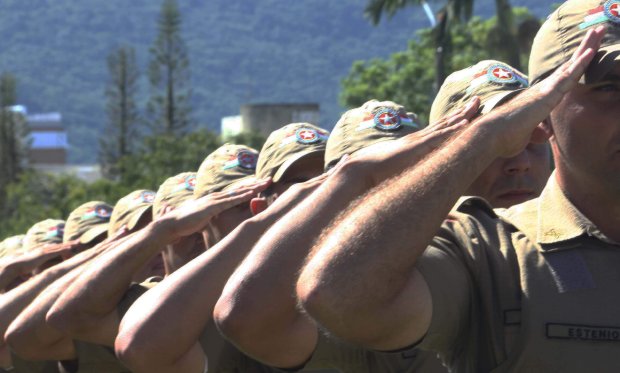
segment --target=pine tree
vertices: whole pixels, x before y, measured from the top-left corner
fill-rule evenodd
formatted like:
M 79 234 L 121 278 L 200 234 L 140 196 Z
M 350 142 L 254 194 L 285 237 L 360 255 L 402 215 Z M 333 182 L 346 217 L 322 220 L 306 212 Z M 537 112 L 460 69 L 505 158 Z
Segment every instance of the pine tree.
M 16 80 L 14 76 L 8 73 L 4 73 L 0 75 L 0 206 L 4 203 L 4 199 L 7 185 L 17 181 L 19 176 L 26 168 L 29 147 L 28 130 L 24 115 L 15 111 L 10 107 L 16 104 Z
M 150 48 L 151 60 L 149 67 L 149 79 L 151 87 L 151 97 L 147 106 L 148 118 L 154 133 L 177 134 L 186 130 L 190 123 L 190 102 L 191 90 L 189 86 L 189 62 L 187 49 L 181 35 L 181 17 L 176 0 L 163 0 L 161 11 L 158 21 L 158 34 L 153 46 Z
M 121 176 L 124 172 L 120 159 L 133 153 L 136 138 L 138 134 L 139 116 L 135 100 L 139 72 L 136 64 L 135 51 L 130 47 L 121 47 L 108 56 L 107 62 L 110 78 L 105 93 L 107 100 L 106 109 L 108 120 L 104 136 L 100 140 L 100 151 L 99 158 L 103 175 L 109 178 L 115 179 Z

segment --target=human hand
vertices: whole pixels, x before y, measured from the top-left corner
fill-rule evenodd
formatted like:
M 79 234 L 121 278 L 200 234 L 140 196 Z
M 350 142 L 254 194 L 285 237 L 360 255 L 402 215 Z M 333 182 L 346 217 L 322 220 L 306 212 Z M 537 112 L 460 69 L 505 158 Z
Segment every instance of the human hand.
M 512 100 L 481 118 L 476 124 L 487 126 L 493 139 L 488 145 L 493 146 L 498 157 L 512 157 L 520 153 L 530 142 L 542 144 L 550 135 L 542 128 L 541 123 L 548 118 L 552 110 L 560 103 L 564 96 L 576 86 L 599 48 L 606 31 L 604 25 L 593 29 L 589 30 L 580 45 L 569 60 L 548 77 L 528 89 Z
M 271 182 L 271 179 L 263 179 L 254 183 L 242 186 L 233 190 L 213 193 L 195 200 L 188 201 L 178 208 L 175 209 L 167 208 L 164 215 L 157 219 L 157 226 L 159 226 L 166 238 L 166 243 L 176 242 L 179 238 L 203 231 L 211 221 L 215 217 L 222 212 L 233 207 L 250 200 L 259 193 L 267 188 Z

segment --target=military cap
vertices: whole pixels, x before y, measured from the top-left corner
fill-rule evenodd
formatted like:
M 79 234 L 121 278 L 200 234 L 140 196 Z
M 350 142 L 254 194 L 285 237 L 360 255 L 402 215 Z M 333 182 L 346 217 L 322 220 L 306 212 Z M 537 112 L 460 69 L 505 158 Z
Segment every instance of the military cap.
M 324 156 L 326 142 L 329 136 L 329 132 L 314 125 L 307 123 L 292 123 L 272 132 L 267 139 L 260 152 L 256 169 L 256 174 L 257 178 L 261 178 L 272 177 L 273 182 L 278 182 L 290 166 L 301 159 L 314 156 L 318 157 L 322 160 Z
M 133 230 L 144 215 L 147 214 L 151 216 L 153 204 L 155 197 L 155 192 L 148 190 L 137 190 L 118 200 L 113 209 L 108 229 L 108 236 L 113 236 L 123 227 L 129 231 Z
M 168 177 L 160 186 L 155 196 L 155 199 L 153 205 L 153 216 L 154 218 L 158 217 L 166 206 L 170 206 L 177 207 L 185 201 L 193 198 L 196 182 L 196 173 L 192 172 L 185 172 L 169 178 Z
M 27 252 L 36 247 L 47 244 L 58 244 L 63 242 L 65 227 L 65 220 L 47 219 L 37 223 L 28 230 L 24 239 L 23 246 L 24 252 Z
M 83 244 L 87 244 L 91 242 L 95 239 L 107 233 L 109 227 L 109 223 L 113 209 L 109 204 L 101 201 L 92 201 L 81 205 L 72 212 L 68 217 L 65 229 L 64 242 L 72 241 L 78 239 Z
M 417 117 L 407 112 L 403 106 L 390 101 L 383 101 L 371 100 L 358 108 L 352 109 L 344 113 L 335 126 L 326 144 L 325 163 L 325 168 L 331 167 L 346 154 L 352 154 L 361 149 L 382 141 L 399 139 L 422 128 Z
M 232 187 L 243 181 L 254 179 L 258 154 L 256 150 L 244 145 L 225 144 L 216 150 L 207 157 L 200 166 L 196 176 L 196 187 L 194 191 L 194 197 L 199 198 L 210 193 L 221 191 Z
M 551 14 L 538 32 L 533 43 L 529 63 L 529 72 L 532 83 L 536 83 L 544 78 L 570 59 L 589 29 L 602 25 L 608 28 L 599 51 L 587 70 L 583 82 L 590 83 L 599 81 L 620 59 L 620 0 L 567 0 Z
M 529 86 L 527 76 L 510 66 L 502 62 L 493 60 L 484 60 L 475 65 L 453 73 L 448 76 L 442 85 L 432 105 L 430 115 L 430 123 L 433 123 L 457 109 L 466 105 L 475 95 L 481 99 L 482 113 L 486 113 L 497 106 L 511 98 Z
M 0 257 L 20 255 L 23 251 L 23 246 L 25 235 L 15 235 L 17 236 L 12 236 L 5 239 L 0 243 Z

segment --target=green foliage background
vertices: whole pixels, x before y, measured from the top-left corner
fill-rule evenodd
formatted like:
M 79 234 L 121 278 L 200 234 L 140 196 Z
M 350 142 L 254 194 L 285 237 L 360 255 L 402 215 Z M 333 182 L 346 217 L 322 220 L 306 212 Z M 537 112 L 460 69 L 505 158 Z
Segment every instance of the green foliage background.
M 353 61 L 388 56 L 396 51 L 405 49 L 416 29 L 429 26 L 422 9 L 411 7 L 400 12 L 392 19 L 383 21 L 376 29 L 362 16 L 365 0 L 314 0 L 310 1 L 266 0 L 232 2 L 221 0 L 180 0 L 183 36 L 188 46 L 193 94 L 193 118 L 200 128 L 216 129 L 222 116 L 238 114 L 239 104 L 251 102 L 319 102 L 322 109 L 320 126 L 331 128 L 343 109 L 338 102 L 340 81 L 348 72 Z M 138 64 L 142 69 L 140 105 L 144 107 L 147 95 L 146 72 L 148 52 L 156 33 L 156 19 L 162 2 L 150 0 L 53 0 L 1 0 L 0 5 L 0 70 L 13 72 L 18 80 L 20 101 L 28 106 L 32 112 L 60 111 L 69 130 L 70 160 L 75 163 L 95 163 L 97 154 L 97 138 L 105 123 L 103 91 L 107 76 L 105 60 L 110 51 L 124 44 L 136 47 Z M 512 0 L 513 5 L 526 5 L 540 17 L 548 13 L 552 0 Z M 494 12 L 493 0 L 478 0 L 476 14 L 491 16 Z

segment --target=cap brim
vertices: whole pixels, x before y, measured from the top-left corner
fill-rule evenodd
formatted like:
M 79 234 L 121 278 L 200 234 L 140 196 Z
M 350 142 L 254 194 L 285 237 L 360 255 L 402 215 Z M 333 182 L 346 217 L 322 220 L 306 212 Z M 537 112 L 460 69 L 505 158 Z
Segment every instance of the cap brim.
M 481 103 L 482 107 L 481 114 L 486 114 L 490 112 L 490 111 L 508 101 L 527 89 L 528 88 L 522 88 L 517 90 L 509 91 L 505 91 L 492 96 L 488 99 Z
M 134 229 L 140 220 L 144 215 L 144 214 L 148 213 L 152 215 L 152 211 L 153 205 L 146 205 L 148 206 L 144 206 L 135 213 L 128 222 L 127 225 L 127 230 L 131 231 L 132 230 Z
M 584 75 L 584 83 L 589 84 L 598 82 L 620 62 L 620 44 L 616 44 L 600 48 L 598 52 L 589 66 Z
M 83 234 L 80 238 L 80 243 L 85 244 L 87 244 L 91 242 L 97 238 L 103 235 L 107 235 L 108 230 L 109 226 L 109 223 L 104 223 L 96 226 L 90 229 Z
M 302 159 L 311 158 L 309 157 L 315 156 L 320 157 L 321 163 L 323 163 L 323 158 L 325 153 L 325 149 L 316 149 L 305 152 L 301 152 L 293 156 L 288 158 L 277 170 L 272 178 L 273 182 L 278 182 L 290 167 L 294 164 Z

